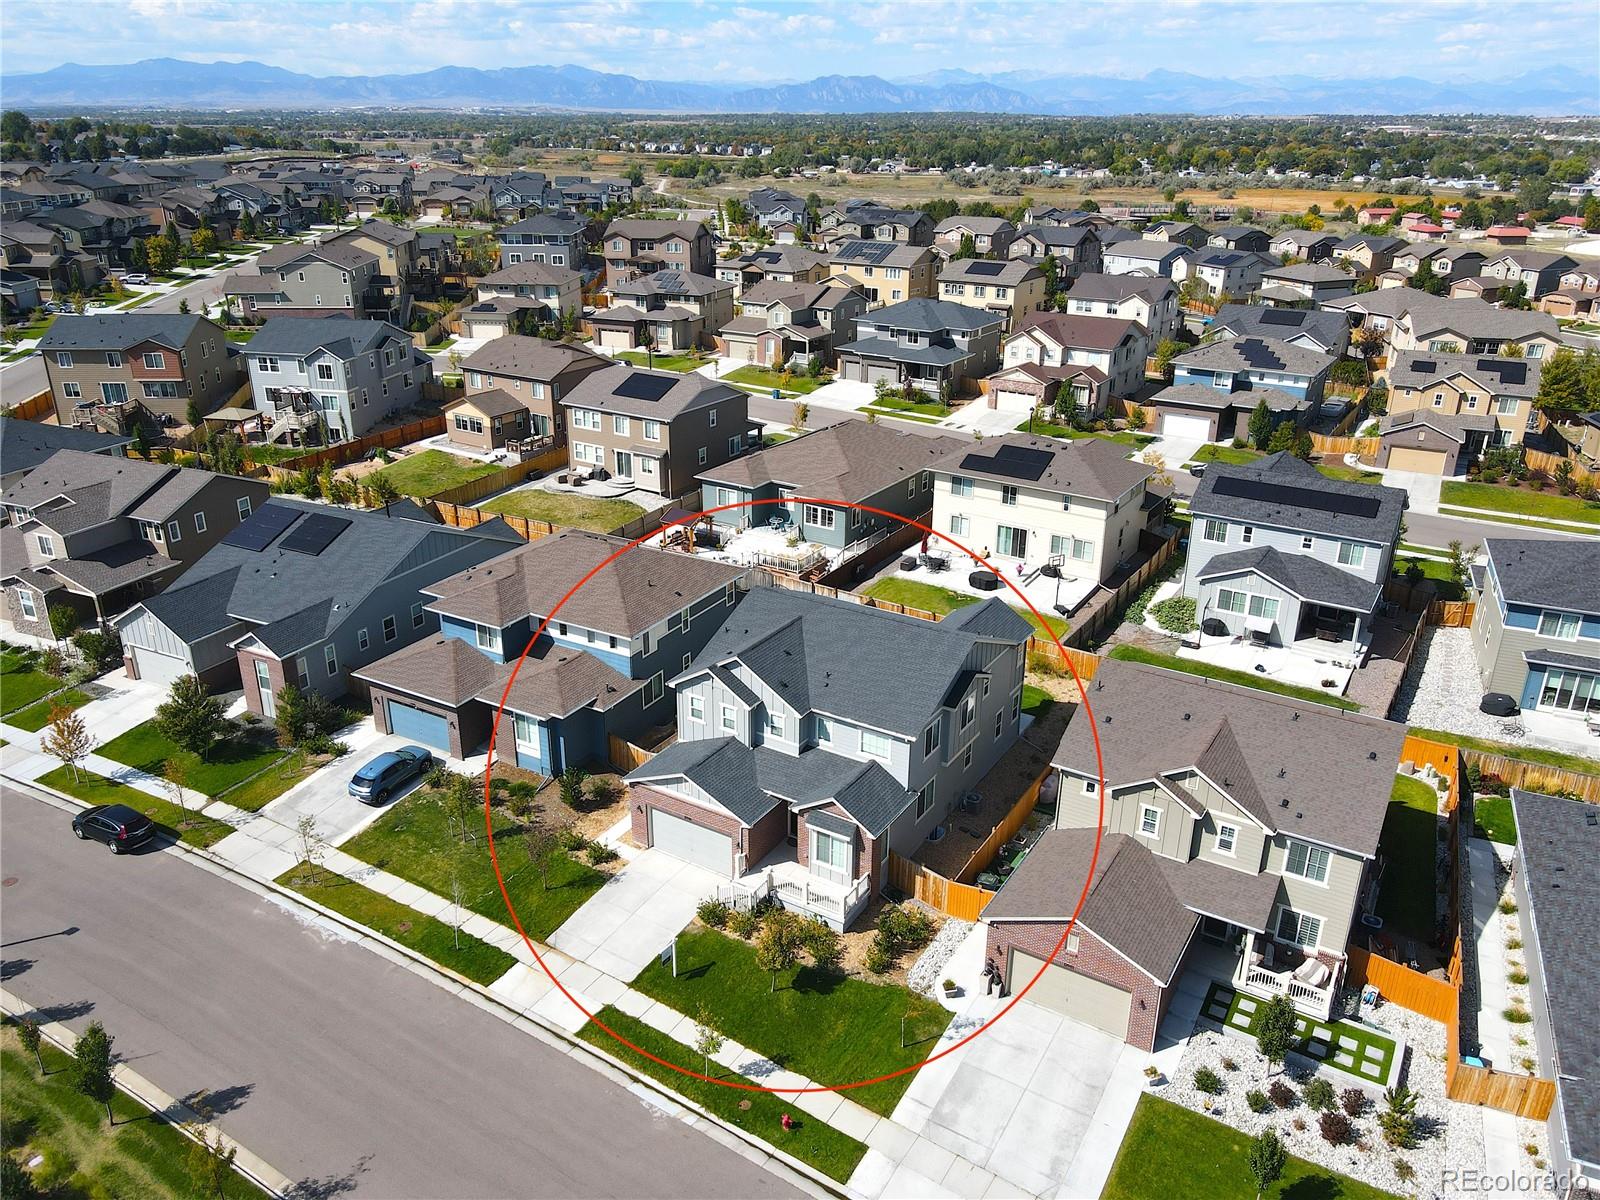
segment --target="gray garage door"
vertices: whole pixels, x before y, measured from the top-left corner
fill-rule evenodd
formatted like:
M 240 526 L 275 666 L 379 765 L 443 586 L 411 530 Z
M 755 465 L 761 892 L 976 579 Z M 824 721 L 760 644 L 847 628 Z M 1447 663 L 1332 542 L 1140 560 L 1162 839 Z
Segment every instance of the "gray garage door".
M 1121 1039 L 1126 1039 L 1131 1001 L 1131 993 L 1056 965 L 1050 964 L 1040 979 L 1027 991 L 1026 999 L 1066 1015 Z M 1043 960 L 1013 949 L 1011 953 L 1008 976 L 1011 992 L 1018 992 L 1032 980 Z
M 141 680 L 164 684 L 169 683 L 183 675 L 192 673 L 190 666 L 186 660 L 141 647 L 133 647 L 133 656 L 138 675 Z
M 714 871 L 722 875 L 731 876 L 733 855 L 731 838 L 723 834 L 703 828 L 674 815 L 652 808 L 649 815 L 652 846 L 668 854 Z

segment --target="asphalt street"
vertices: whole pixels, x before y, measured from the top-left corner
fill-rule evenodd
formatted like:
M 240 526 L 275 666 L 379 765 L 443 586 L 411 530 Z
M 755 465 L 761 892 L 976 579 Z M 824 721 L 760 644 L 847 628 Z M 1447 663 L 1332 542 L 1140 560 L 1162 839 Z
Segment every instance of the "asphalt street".
M 167 852 L 115 858 L 70 836 L 68 814 L 9 786 L 1 791 L 4 985 L 23 1001 L 79 1030 L 92 1018 L 103 1022 L 121 1059 L 173 1096 L 206 1089 L 224 1130 L 301 1184 L 301 1195 L 401 1198 L 494 1197 L 786 1197 L 800 1194 L 786 1183 L 578 1062 L 337 934 Z

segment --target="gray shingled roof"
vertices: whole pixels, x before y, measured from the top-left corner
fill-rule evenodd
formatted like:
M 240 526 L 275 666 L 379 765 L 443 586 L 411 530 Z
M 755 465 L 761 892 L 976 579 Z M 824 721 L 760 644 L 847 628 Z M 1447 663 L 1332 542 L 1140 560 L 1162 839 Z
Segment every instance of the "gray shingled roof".
M 1557 1092 L 1572 1157 L 1587 1164 L 1600 1163 L 1600 1009 L 1594 1002 L 1600 991 L 1600 943 L 1595 932 L 1600 926 L 1600 829 L 1594 806 L 1512 788 L 1511 795 L 1517 832 L 1517 855 L 1530 911 L 1522 915 L 1522 928 L 1533 936 L 1529 948 L 1539 956 L 1539 972 L 1555 1057 L 1560 1065 Z
M 612 361 L 580 345 L 571 345 L 534 337 L 510 334 L 489 340 L 462 361 L 463 370 L 514 376 L 521 379 L 548 381 L 576 364 L 604 364 Z
M 1425 409 L 1416 409 L 1401 413 L 1391 413 L 1385 417 L 1379 437 L 1387 439 L 1406 433 L 1420 426 L 1435 430 L 1458 444 L 1464 444 L 1468 431 L 1489 432 L 1495 430 L 1496 418 L 1488 413 L 1463 413 L 1453 414 Z
M 1436 381 L 1462 376 L 1497 395 L 1531 398 L 1537 393 L 1542 366 L 1538 360 L 1516 359 L 1487 355 L 1446 354 L 1415 350 L 1396 350 L 1390 352 L 1386 374 L 1392 387 L 1424 387 Z
M 506 664 L 498 678 L 481 690 L 478 699 L 497 705 L 504 693 L 506 709 L 540 718 L 560 718 L 590 706 L 601 713 L 645 687 L 645 680 L 633 681 L 594 655 L 547 639 L 527 655 L 518 669 L 515 662 Z M 515 667 L 516 673 L 507 694 L 505 684 Z
M 1270 828 L 1368 857 L 1375 854 L 1406 732 L 1404 726 L 1250 688 L 1116 659 L 1105 659 L 1089 689 L 1090 707 L 1080 708 L 1064 732 L 1053 764 L 1090 777 L 1098 775 L 1095 730 L 1108 786 L 1118 788 L 1194 768 L 1204 760 L 1234 759 L 1239 765 L 1214 782 L 1244 805 L 1260 804 Z M 1218 742 L 1224 720 L 1229 727 L 1228 737 Z
M 558 285 L 577 281 L 581 278 L 577 272 L 568 268 L 547 263 L 523 262 L 500 269 L 478 280 L 477 286 L 547 285 Z
M 858 319 L 858 325 L 932 333 L 949 331 L 962 332 L 976 331 L 1003 323 L 1003 316 L 984 309 L 948 301 L 919 298 L 887 306 L 865 314 Z
M 588 375 L 560 400 L 564 407 L 598 410 L 669 422 L 686 412 L 731 399 L 747 401 L 748 394 L 735 387 L 695 373 L 680 374 L 620 364 Z M 618 394 L 618 388 L 635 376 L 649 376 L 670 380 L 672 385 L 654 400 Z
M 257 260 L 259 266 L 268 270 L 278 270 L 300 261 L 314 259 L 347 269 L 377 263 L 376 256 L 358 246 L 334 243 L 324 245 L 291 243 L 277 246 L 259 256 Z
M 1483 543 L 1505 602 L 1548 608 L 1600 614 L 1600 590 L 1594 583 L 1600 576 L 1600 540 L 1568 538 L 1548 540 L 1491 537 Z
M 1012 258 L 1000 263 L 998 271 L 991 269 L 997 265 L 993 261 L 974 259 L 953 260 L 945 264 L 939 276 L 940 282 L 972 283 L 982 285 L 1017 286 L 1030 278 L 1043 278 L 1041 269 L 1022 258 Z M 980 271 L 972 269 L 981 263 L 984 269 Z
M 125 514 L 182 473 L 209 481 L 211 474 L 202 471 L 75 450 L 59 450 L 4 493 L 4 504 L 30 509 L 41 524 L 63 534 L 85 529 Z
M 860 421 L 844 421 L 699 473 L 699 479 L 748 489 L 774 483 L 793 489 L 796 494 L 810 498 L 862 502 L 924 470 L 932 470 L 940 459 L 967 443 L 954 437 L 932 436 Z
M 302 358 L 325 348 L 343 360 L 371 351 L 387 336 L 404 342 L 408 349 L 412 346 L 411 337 L 398 327 L 385 321 L 354 319 L 341 316 L 321 318 L 276 317 L 269 320 L 247 345 L 250 355 L 273 355 L 291 358 Z
M 1216 370 L 1243 372 L 1268 370 L 1313 378 L 1329 370 L 1336 360 L 1332 356 L 1273 337 L 1250 336 L 1227 339 L 1207 344 L 1177 356 L 1173 361 L 1174 365 Z M 1281 363 L 1282 367 L 1263 367 L 1264 354 L 1269 354 Z
M 986 638 L 992 638 L 1009 642 L 1017 642 L 1032 636 L 1033 630 L 1029 622 L 1020 612 L 998 597 L 992 597 L 979 603 L 965 605 L 946 615 L 940 623 Z
M 1239 336 L 1257 336 L 1286 340 L 1299 336 L 1309 336 L 1324 346 L 1339 347 L 1348 341 L 1349 324 L 1342 315 L 1322 310 L 1290 309 L 1275 307 L 1239 304 L 1229 304 L 1223 306 L 1207 330 L 1208 335 L 1220 330 L 1228 330 Z
M 1138 295 L 1153 303 L 1157 302 L 1170 293 L 1175 295 L 1177 287 L 1171 279 L 1160 276 L 1111 275 L 1097 273 L 1085 273 L 1072 282 L 1069 298 L 1106 301 L 1119 301 L 1133 295 Z
M 1326 263 L 1297 263 L 1268 269 L 1262 277 L 1267 280 L 1281 280 L 1305 283 L 1354 283 L 1355 276 Z
M 1027 314 L 1014 326 L 1012 337 L 1036 329 L 1062 346 L 1103 351 L 1111 351 L 1141 328 L 1133 320 L 1119 317 L 1069 314 L 1061 312 L 1036 310 Z
M 676 742 L 625 777 L 628 784 L 648 784 L 682 776 L 697 786 L 730 812 L 745 826 L 753 825 L 779 804 L 779 800 L 762 789 L 757 777 L 756 758 L 750 747 L 731 737 Z
M 1104 251 L 1104 257 L 1121 257 L 1160 262 L 1170 258 L 1192 256 L 1195 250 L 1181 242 L 1150 239 L 1134 239 L 1107 246 Z
M 1085 438 L 1067 442 L 1040 435 L 1013 433 L 964 446 L 941 461 L 935 469 L 954 475 L 987 478 L 1010 484 L 1107 501 L 1119 498 L 1155 473 L 1152 466 L 1125 457 L 1120 447 L 1104 439 Z M 1052 459 L 1036 480 L 1018 480 L 1014 474 L 986 469 L 984 462 L 992 459 L 1006 447 L 1048 453 Z
M 1238 392 L 1224 392 L 1216 388 L 1201 384 L 1172 384 L 1150 397 L 1148 404 L 1153 406 L 1170 405 L 1221 412 L 1232 409 L 1251 410 L 1261 401 L 1266 400 L 1269 411 L 1294 413 L 1309 407 L 1309 401 L 1274 388 L 1259 388 Z
M 115 456 L 118 449 L 131 443 L 133 438 L 0 416 L 0 475 L 6 476 L 33 469 L 60 450 L 68 449 L 88 453 Z
M 1317 603 L 1368 613 L 1374 608 L 1381 593 L 1380 586 L 1319 558 L 1303 554 L 1285 554 L 1270 546 L 1260 546 L 1213 556 L 1198 575 L 1203 580 L 1244 571 L 1253 571 L 1275 582 L 1301 598 Z
M 1401 488 L 1329 479 L 1312 467 L 1284 451 L 1243 465 L 1212 464 L 1191 498 L 1191 511 L 1197 518 L 1207 516 L 1386 544 L 1396 540 L 1408 496 Z M 1269 486 L 1275 485 L 1358 500 L 1376 500 L 1378 510 L 1370 517 L 1303 504 L 1293 491 L 1266 498 L 1218 493 L 1219 480 L 1242 480 Z
M 140 343 L 149 342 L 176 349 L 184 346 L 203 317 L 198 314 L 115 314 L 111 315 L 68 315 L 58 317 L 38 343 L 41 350 L 123 350 Z
M 1525 662 L 1593 672 L 1600 671 L 1600 656 L 1585 655 L 1538 648 L 1523 651 Z

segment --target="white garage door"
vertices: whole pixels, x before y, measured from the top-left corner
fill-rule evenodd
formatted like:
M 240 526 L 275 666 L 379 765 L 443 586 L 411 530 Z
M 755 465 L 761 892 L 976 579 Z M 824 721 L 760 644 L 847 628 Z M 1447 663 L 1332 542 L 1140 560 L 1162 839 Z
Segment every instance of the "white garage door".
M 190 666 L 185 660 L 140 647 L 133 647 L 133 656 L 138 675 L 141 680 L 159 683 L 169 683 L 186 674 L 192 673 Z
M 1108 1033 L 1120 1039 L 1126 1039 L 1132 994 L 1116 987 L 1052 964 L 1026 994 L 1027 999 Z M 1009 986 L 1013 994 L 1022 990 L 1039 970 L 1043 960 L 1013 949 L 1009 966 Z
M 1162 416 L 1160 432 L 1163 436 L 1188 439 L 1208 440 L 1211 435 L 1209 418 L 1181 415 L 1168 413 Z
M 997 385 L 991 390 L 995 403 L 994 407 L 998 410 L 1026 415 L 1031 412 L 1038 400 L 1034 394 L 1014 390 L 1003 385 Z
M 597 343 L 603 348 L 625 350 L 632 347 L 632 336 L 629 330 L 600 329 Z
M 699 826 L 674 815 L 652 808 L 649 815 L 652 846 L 670 855 L 709 869 L 725 876 L 731 876 L 733 857 L 732 842 L 728 836 Z

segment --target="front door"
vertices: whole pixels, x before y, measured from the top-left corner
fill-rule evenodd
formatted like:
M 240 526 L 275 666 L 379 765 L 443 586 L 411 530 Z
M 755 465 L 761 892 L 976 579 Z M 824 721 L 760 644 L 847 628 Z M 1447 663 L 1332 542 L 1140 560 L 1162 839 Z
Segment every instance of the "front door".
M 254 660 L 254 670 L 260 698 L 261 709 L 263 717 L 269 720 L 275 718 L 275 701 L 269 669 L 265 661 L 258 658 Z

